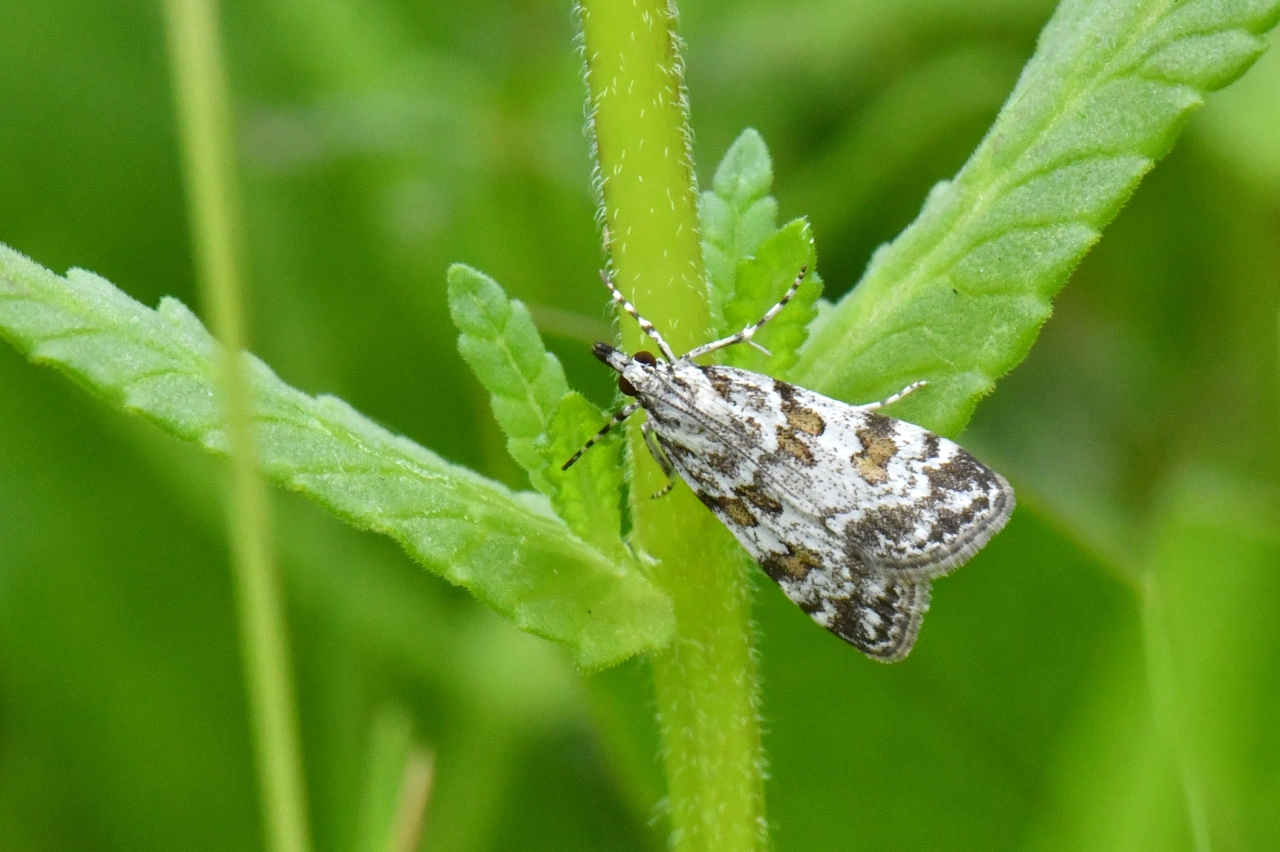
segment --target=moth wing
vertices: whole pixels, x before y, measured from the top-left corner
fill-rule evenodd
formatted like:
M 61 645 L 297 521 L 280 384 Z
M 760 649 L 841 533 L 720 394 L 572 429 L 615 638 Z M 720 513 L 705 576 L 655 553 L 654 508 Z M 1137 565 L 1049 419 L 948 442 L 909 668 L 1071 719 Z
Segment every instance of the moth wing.
M 919 427 L 854 407 L 761 375 L 724 367 L 703 367 L 675 377 L 663 397 L 646 402 L 659 444 L 691 488 L 728 528 L 788 596 L 820 624 L 874 659 L 891 662 L 904 658 L 913 646 L 930 599 L 930 579 L 962 563 L 997 532 L 1013 509 L 1013 495 L 1006 482 L 958 446 Z
M 865 576 L 859 592 L 839 606 L 831 623 L 823 625 L 873 659 L 887 663 L 898 662 L 908 655 L 915 643 L 924 615 L 928 611 L 931 589 L 929 580 Z M 815 620 L 824 623 L 814 615 Z
M 719 374 L 730 407 L 764 425 L 755 439 L 761 450 L 754 459 L 766 490 L 801 513 L 815 517 L 840 539 L 850 556 L 859 558 L 869 570 L 917 578 L 935 578 L 965 563 L 1005 525 L 1015 506 L 1014 492 L 1006 480 L 955 443 L 918 426 L 831 399 L 784 382 L 730 368 L 706 368 L 714 384 Z M 768 393 L 751 387 L 770 382 Z
M 794 552 L 766 553 L 760 562 L 766 572 L 790 598 L 816 622 L 875 660 L 888 663 L 904 659 L 913 647 L 930 600 L 930 582 L 926 579 L 915 579 L 867 571 L 863 565 L 845 560 L 833 563 L 798 567 Z
M 820 522 L 814 520 L 807 526 L 793 516 L 787 522 L 770 524 L 762 520 L 770 515 L 733 494 L 715 493 L 713 489 L 694 487 L 699 497 L 734 535 L 787 596 L 819 624 L 872 658 L 884 662 L 895 662 L 905 658 L 913 646 L 929 604 L 930 580 L 896 576 L 868 569 L 857 557 L 850 557 L 833 534 L 822 535 Z M 790 531 L 790 541 L 778 536 L 779 526 Z M 789 509 L 774 519 L 793 514 Z

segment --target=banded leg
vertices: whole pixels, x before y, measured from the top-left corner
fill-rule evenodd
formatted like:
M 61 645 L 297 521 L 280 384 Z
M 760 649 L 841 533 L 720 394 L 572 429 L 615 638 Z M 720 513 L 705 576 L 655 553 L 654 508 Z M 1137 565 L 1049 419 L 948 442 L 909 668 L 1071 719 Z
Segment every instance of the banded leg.
M 874 411 L 892 404 L 907 396 L 916 390 L 927 385 L 928 381 L 922 380 L 913 383 L 907 386 L 900 391 L 883 400 L 866 404 L 865 405 L 855 406 L 855 408 L 861 411 Z
M 601 270 L 600 275 L 602 280 L 611 293 L 614 300 L 637 321 L 642 331 L 656 343 L 662 353 L 668 361 L 674 363 L 677 359 L 669 345 L 653 325 L 639 314 L 638 310 L 625 298 L 612 282 L 605 271 Z
M 745 342 L 768 355 L 772 354 L 764 347 L 754 342 L 753 337 L 756 332 L 779 313 L 795 295 L 807 274 L 807 266 L 803 266 L 792 284 L 780 300 L 764 314 L 760 320 L 734 335 L 702 345 L 688 352 L 684 357 L 689 360 L 729 346 Z
M 589 449 L 606 435 L 615 426 L 621 423 L 641 407 L 639 402 L 632 402 L 614 414 L 610 421 L 593 436 L 561 467 L 562 471 L 566 471 Z
M 657 499 L 664 496 L 670 492 L 674 486 L 674 465 L 664 448 L 657 442 L 651 422 L 647 421 L 641 425 L 642 436 L 650 454 L 660 467 L 667 479 L 667 484 L 661 489 L 653 494 L 651 499 Z

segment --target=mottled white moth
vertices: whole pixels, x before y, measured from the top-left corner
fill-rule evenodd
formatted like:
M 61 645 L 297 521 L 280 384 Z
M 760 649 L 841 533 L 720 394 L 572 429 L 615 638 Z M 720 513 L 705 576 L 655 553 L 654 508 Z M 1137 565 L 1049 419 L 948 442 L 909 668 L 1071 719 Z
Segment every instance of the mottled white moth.
M 754 325 L 676 357 L 659 332 L 603 277 L 615 301 L 632 316 L 658 347 L 663 359 L 643 350 L 630 357 L 606 343 L 594 344 L 594 355 L 617 372 L 622 392 L 635 398 L 563 466 L 566 470 L 595 442 L 641 407 L 649 416 L 642 429 L 649 450 L 668 476 L 676 471 L 791 599 L 820 624 L 874 659 L 894 663 L 909 654 L 930 601 L 930 582 L 965 563 L 1005 525 L 1016 503 L 1008 482 L 955 443 L 917 426 L 876 412 L 926 384 L 919 381 L 881 402 L 852 406 L 764 375 L 730 367 L 698 365 L 694 359 L 737 343 L 756 345 L 752 337 L 791 300 L 806 274 L 803 269 L 784 297 Z

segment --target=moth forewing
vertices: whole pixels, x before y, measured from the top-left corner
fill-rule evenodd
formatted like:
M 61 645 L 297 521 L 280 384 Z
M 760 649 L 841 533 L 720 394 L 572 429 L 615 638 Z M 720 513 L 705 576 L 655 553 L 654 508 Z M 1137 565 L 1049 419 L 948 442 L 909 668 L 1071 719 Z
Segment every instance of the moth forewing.
M 630 357 L 606 344 L 597 344 L 593 353 L 618 373 L 621 388 L 645 409 L 659 462 L 673 468 L 791 599 L 820 624 L 874 658 L 890 663 L 909 653 L 929 604 L 931 580 L 961 565 L 1005 525 L 1014 507 L 1014 493 L 1005 480 L 955 443 L 918 426 L 880 414 L 877 409 L 923 385 L 918 382 L 883 403 L 852 406 L 749 370 L 695 364 L 691 358 L 734 343 L 750 342 L 755 331 L 786 304 L 804 275 L 803 271 L 787 295 L 755 325 L 675 359 L 665 342 L 606 279 L 615 300 L 638 320 L 669 360 L 661 361 L 646 351 Z
M 871 568 L 914 578 L 937 578 L 964 563 L 1005 525 L 1015 505 L 1013 490 L 1003 478 L 955 443 L 914 424 L 888 417 L 867 406 L 852 406 L 782 382 L 774 383 L 784 425 L 778 431 L 782 453 L 775 453 L 773 464 L 793 470 L 792 483 L 811 482 L 800 498 L 812 503 L 826 525 Z
M 678 459 L 683 454 L 689 485 L 718 499 L 756 501 L 761 523 L 787 533 L 814 534 L 815 525 L 838 539 L 841 547 L 872 569 L 919 578 L 934 578 L 962 564 L 1001 528 L 1014 508 L 1013 492 L 1004 479 L 953 442 L 919 427 L 859 406 L 851 406 L 767 377 L 731 367 L 673 367 L 671 381 L 656 384 L 656 398 L 639 397 L 654 418 L 654 427 Z M 775 504 L 788 508 L 787 512 L 774 511 Z M 735 507 L 744 518 L 747 507 Z

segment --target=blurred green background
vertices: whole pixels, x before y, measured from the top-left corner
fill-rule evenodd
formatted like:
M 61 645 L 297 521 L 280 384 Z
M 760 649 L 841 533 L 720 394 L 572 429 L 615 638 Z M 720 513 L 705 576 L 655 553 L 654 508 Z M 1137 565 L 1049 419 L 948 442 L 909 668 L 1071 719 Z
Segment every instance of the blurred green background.
M 1073 277 L 1029 359 L 984 403 L 963 441 L 1010 478 L 1021 498 L 1014 521 L 969 567 L 939 584 L 919 644 L 905 664 L 878 666 L 816 627 L 766 581 L 757 593 L 773 845 L 779 850 L 1247 850 L 1280 848 L 1280 390 L 1280 54 L 1273 53 L 1204 108 Z M 584 95 L 569 3 L 420 3 L 362 0 L 226 2 L 225 34 L 238 112 L 251 261 L 252 347 L 290 384 L 334 395 L 449 458 L 520 486 L 482 392 L 457 356 L 445 301 L 445 265 L 460 260 L 485 270 L 530 306 L 575 386 L 607 405 L 612 385 L 585 345 L 607 326 L 582 117 Z M 261 838 L 215 463 L 0 345 L 0 849 L 251 850 Z M 281 494 L 275 526 L 287 586 L 316 849 L 370 851 L 409 740 L 436 755 L 424 850 L 656 850 L 664 847 L 663 794 L 647 672 L 641 661 L 584 679 L 557 648 L 523 635 L 410 562 L 391 542 L 349 530 L 301 500 Z M 911 221 L 931 183 L 955 173 L 993 118 L 1053 7 L 1042 0 L 689 0 L 681 4 L 698 164 L 704 179 L 743 126 L 756 126 L 772 148 L 782 218 L 810 215 L 830 296 L 855 283 L 872 249 Z M 138 0 L 0 2 L 0 239 L 56 271 L 82 265 L 151 305 L 166 293 L 196 304 L 160 4 Z

